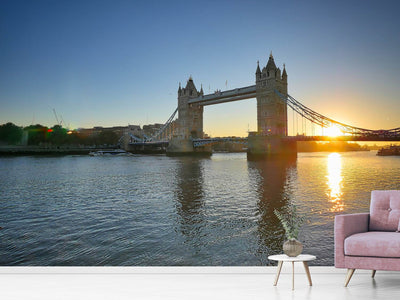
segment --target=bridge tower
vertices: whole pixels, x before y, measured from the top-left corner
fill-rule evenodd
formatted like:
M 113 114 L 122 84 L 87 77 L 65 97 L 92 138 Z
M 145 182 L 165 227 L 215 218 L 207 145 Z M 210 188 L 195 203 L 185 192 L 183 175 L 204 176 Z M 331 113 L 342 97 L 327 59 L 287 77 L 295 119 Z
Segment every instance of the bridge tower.
M 256 74 L 257 122 L 257 130 L 259 134 L 273 136 L 288 136 L 287 127 L 287 104 L 283 102 L 274 90 L 278 91 L 285 96 L 287 95 L 287 73 L 284 65 L 282 75 L 280 68 L 277 68 L 271 51 L 267 65 L 261 71 L 258 63 L 257 67 Z
M 250 159 L 255 159 L 272 157 L 297 156 L 297 143 L 284 139 L 288 134 L 287 105 L 276 93 L 275 90 L 286 96 L 287 94 L 287 73 L 284 65 L 282 72 L 275 64 L 274 59 L 271 52 L 266 66 L 261 70 L 258 62 L 256 72 L 256 87 L 257 109 L 257 132 L 249 132 L 248 141 L 248 148 L 247 157 Z
M 203 138 L 203 106 L 196 104 L 190 104 L 187 102 L 191 99 L 196 98 L 203 95 L 203 91 L 202 86 L 200 91 L 197 90 L 194 84 L 192 77 L 189 77 L 185 88 L 181 88 L 179 83 L 178 96 L 178 115 L 179 133 L 180 137 L 185 139 L 192 138 Z
M 188 103 L 190 99 L 197 98 L 203 96 L 203 89 L 197 90 L 193 81 L 191 76 L 183 89 L 179 83 L 178 96 L 178 117 L 177 121 L 178 127 L 177 133 L 170 141 L 167 150 L 167 154 L 172 156 L 177 155 L 204 155 L 208 156 L 211 155 L 211 146 L 206 146 L 194 148 L 193 145 L 193 139 L 203 138 L 203 106 L 198 104 L 190 104 Z

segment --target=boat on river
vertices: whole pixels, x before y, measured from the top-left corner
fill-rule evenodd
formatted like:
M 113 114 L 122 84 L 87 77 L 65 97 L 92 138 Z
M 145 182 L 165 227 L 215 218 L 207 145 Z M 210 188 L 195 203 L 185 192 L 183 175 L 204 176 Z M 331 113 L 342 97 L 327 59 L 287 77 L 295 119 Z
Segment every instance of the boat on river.
M 112 149 L 110 150 L 101 150 L 89 152 L 89 155 L 92 156 L 128 156 L 133 154 L 131 153 L 121 149 Z
M 400 146 L 398 145 L 390 145 L 389 147 L 385 147 L 378 150 L 377 155 L 380 156 L 394 156 L 392 155 L 400 156 Z

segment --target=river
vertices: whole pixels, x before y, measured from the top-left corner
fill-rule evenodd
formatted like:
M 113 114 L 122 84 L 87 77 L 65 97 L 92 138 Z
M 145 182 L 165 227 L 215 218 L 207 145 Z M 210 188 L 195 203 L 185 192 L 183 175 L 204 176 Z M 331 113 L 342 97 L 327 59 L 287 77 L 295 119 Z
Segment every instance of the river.
M 308 215 L 308 222 L 303 225 L 299 239 L 304 245 L 303 253 L 315 254 L 318 258 L 311 265 L 334 265 L 333 223 L 335 214 L 368 212 L 371 189 L 400 189 L 400 157 L 379 157 L 372 151 L 337 153 L 299 153 L 296 161 L 247 161 L 245 153 L 217 153 L 208 158 L 175 157 L 134 155 L 125 157 L 51 156 L 0 157 L 0 266 L 53 266 L 250 266 L 271 265 L 267 255 L 280 253 L 284 237 L 282 226 L 276 220 L 272 212 L 290 202 L 297 204 L 301 213 Z

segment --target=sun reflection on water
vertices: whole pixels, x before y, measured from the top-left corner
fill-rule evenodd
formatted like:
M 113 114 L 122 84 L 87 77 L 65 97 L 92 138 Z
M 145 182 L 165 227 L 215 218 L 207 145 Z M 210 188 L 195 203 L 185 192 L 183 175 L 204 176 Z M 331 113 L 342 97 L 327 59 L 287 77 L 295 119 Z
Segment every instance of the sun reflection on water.
M 327 182 L 328 187 L 327 194 L 332 205 L 329 210 L 332 212 L 340 212 L 344 210 L 344 205 L 342 201 L 342 194 L 343 196 L 342 187 L 342 158 L 340 154 L 336 153 L 332 153 L 328 155 L 327 168 L 328 169 Z

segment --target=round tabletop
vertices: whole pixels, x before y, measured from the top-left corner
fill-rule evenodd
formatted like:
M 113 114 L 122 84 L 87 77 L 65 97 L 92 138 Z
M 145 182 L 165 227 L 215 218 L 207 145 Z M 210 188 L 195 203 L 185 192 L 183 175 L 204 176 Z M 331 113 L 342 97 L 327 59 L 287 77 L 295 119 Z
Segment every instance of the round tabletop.
M 280 254 L 278 255 L 274 255 L 268 256 L 269 261 L 270 260 L 279 261 L 287 261 L 291 262 L 302 261 L 311 261 L 316 259 L 316 256 L 307 254 L 302 254 L 295 257 L 290 257 L 285 254 Z

